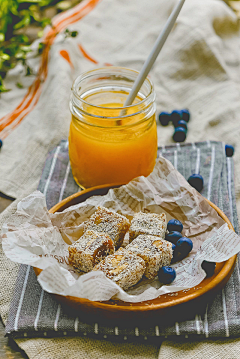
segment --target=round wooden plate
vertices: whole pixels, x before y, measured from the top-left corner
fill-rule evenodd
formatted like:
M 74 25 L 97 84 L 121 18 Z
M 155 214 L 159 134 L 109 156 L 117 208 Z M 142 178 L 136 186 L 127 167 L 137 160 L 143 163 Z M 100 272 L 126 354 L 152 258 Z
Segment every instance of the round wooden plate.
M 186 291 L 180 291 L 176 293 L 171 293 L 149 301 L 134 303 L 129 303 L 111 300 L 107 302 L 96 302 L 81 298 L 57 295 L 53 294 L 55 298 L 61 302 L 68 311 L 80 312 L 83 318 L 90 321 L 103 320 L 104 323 L 114 320 L 115 325 L 117 320 L 126 324 L 126 320 L 132 323 L 150 322 L 159 321 L 159 315 L 162 321 L 166 320 L 169 325 L 171 321 L 181 320 L 185 320 L 193 316 L 195 312 L 200 313 L 205 310 L 206 303 L 213 298 L 216 294 L 227 282 L 233 271 L 237 256 L 235 255 L 228 260 L 221 263 L 217 263 L 214 275 L 212 277 L 204 279 L 199 285 Z M 65 199 L 57 204 L 48 211 L 51 213 L 60 212 L 73 205 L 83 202 L 88 198 L 97 195 L 105 195 L 110 188 L 116 188 L 121 185 L 104 185 L 85 190 L 77 193 Z M 232 224 L 223 212 L 215 205 L 206 199 L 206 200 L 218 213 L 228 225 L 230 229 L 234 230 Z M 34 268 L 36 274 L 39 275 L 42 270 Z

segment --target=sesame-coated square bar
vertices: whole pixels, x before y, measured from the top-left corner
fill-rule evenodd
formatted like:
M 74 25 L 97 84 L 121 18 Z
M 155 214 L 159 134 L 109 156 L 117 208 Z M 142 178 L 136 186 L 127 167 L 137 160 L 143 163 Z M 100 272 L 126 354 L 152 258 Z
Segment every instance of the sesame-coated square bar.
M 74 267 L 81 271 L 88 272 L 92 270 L 95 265 L 108 255 L 114 253 L 115 249 L 114 248 L 114 244 L 112 240 L 108 235 L 104 233 L 100 233 L 88 230 L 74 243 L 68 247 L 69 255 L 69 263 Z
M 146 266 L 144 260 L 141 258 L 121 247 L 113 254 L 108 256 L 92 269 L 95 271 L 99 270 L 103 272 L 108 278 L 112 280 L 117 284 L 123 289 L 125 290 L 134 285 L 141 279 L 145 271 Z
M 140 257 L 145 261 L 146 267 L 144 274 L 148 279 L 154 278 L 158 273 L 159 267 L 166 266 L 170 265 L 172 257 L 172 243 L 158 237 L 149 235 L 140 235 L 133 240 L 130 244 L 126 246 L 127 250 Z
M 129 242 L 131 242 L 138 236 L 142 234 L 158 236 L 158 237 L 165 238 L 165 234 L 167 226 L 167 222 L 165 213 L 158 214 L 152 213 L 147 213 L 139 212 L 134 215 L 134 216 L 131 222 L 131 225 L 129 229 Z
M 115 212 L 109 210 L 104 207 L 99 206 L 96 211 L 85 224 L 85 230 L 94 230 L 94 231 L 107 233 L 113 241 L 116 249 L 120 247 L 124 239 L 124 237 L 130 226 L 129 220 L 125 217 Z

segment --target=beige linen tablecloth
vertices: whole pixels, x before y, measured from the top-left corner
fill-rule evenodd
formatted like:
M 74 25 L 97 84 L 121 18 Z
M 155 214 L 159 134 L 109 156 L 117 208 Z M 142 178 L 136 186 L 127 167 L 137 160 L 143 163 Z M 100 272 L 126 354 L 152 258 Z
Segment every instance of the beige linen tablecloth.
M 37 70 L 40 62 L 40 77 L 25 78 L 21 75 L 21 68 L 17 68 L 6 78 L 6 85 L 13 90 L 1 96 L 0 102 L 1 128 L 0 136 L 5 140 L 0 155 L 0 191 L 12 197 L 19 198 L 36 188 L 47 153 L 63 138 L 67 137 L 70 118 L 68 105 L 72 81 L 80 73 L 108 63 L 139 70 L 177 0 L 131 0 L 86 0 L 69 12 L 59 15 L 53 22 L 55 28 L 46 30 L 46 41 L 51 47 L 46 46 L 42 57 L 29 60 L 32 66 Z M 240 214 L 240 145 L 239 141 L 240 127 L 238 118 L 240 113 L 239 24 L 236 16 L 227 4 L 221 0 L 187 0 L 176 24 L 150 74 L 155 86 L 158 112 L 184 108 L 189 108 L 192 116 L 189 126 L 187 141 L 215 140 L 227 142 L 235 146 L 236 193 L 238 210 Z M 240 358 L 240 344 L 238 340 L 221 342 L 181 343 L 163 342 L 161 348 L 147 345 L 119 344 L 83 338 L 23 339 L 16 341 L 27 353 L 30 358 L 121 358 L 215 358 Z M 1 292 L 0 309 L 4 321 L 6 320 L 13 287 L 18 267 L 1 255 L 1 279 L 6 285 L 6 290 Z M 173 128 L 158 126 L 158 141 L 160 145 L 170 144 Z M 75 39 L 65 39 L 60 32 L 67 28 L 80 31 Z M 15 203 L 1 215 L 1 224 L 14 209 Z M 15 88 L 15 83 L 21 81 L 25 87 L 21 90 Z M 29 92 L 28 86 L 32 83 Z

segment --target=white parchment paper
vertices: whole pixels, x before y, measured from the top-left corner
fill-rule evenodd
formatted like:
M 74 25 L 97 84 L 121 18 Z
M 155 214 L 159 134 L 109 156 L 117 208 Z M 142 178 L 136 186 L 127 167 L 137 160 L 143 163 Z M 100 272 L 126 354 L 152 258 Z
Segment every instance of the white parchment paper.
M 111 189 L 106 196 L 94 196 L 79 204 L 68 208 L 62 212 L 51 214 L 47 211 L 45 199 L 42 193 L 36 191 L 21 201 L 18 205 L 17 210 L 9 222 L 4 224 L 2 228 L 2 246 L 7 257 L 13 261 L 34 266 L 43 270 L 38 277 L 38 281 L 44 290 L 50 293 L 75 296 L 92 300 L 108 300 L 113 297 L 128 302 L 137 302 L 153 299 L 163 294 L 190 288 L 199 284 L 206 275 L 200 266 L 203 260 L 218 262 L 224 261 L 240 251 L 240 237 L 232 231 L 218 214 L 195 189 L 191 187 L 183 177 L 168 161 L 160 156 L 152 173 L 147 177 L 138 177 L 128 184 L 115 189 Z M 100 272 L 91 272 L 81 275 L 75 271 L 73 267 L 68 264 L 68 246 L 80 237 L 83 232 L 83 224 L 95 211 L 99 205 L 109 208 L 131 219 L 136 212 L 143 211 L 157 213 L 165 212 L 168 220 L 172 218 L 178 219 L 184 224 L 183 235 L 192 239 L 193 243 L 193 249 L 189 256 L 182 261 L 174 264 L 177 275 L 173 283 L 163 287 L 156 277 L 152 282 L 144 279 L 126 292 Z

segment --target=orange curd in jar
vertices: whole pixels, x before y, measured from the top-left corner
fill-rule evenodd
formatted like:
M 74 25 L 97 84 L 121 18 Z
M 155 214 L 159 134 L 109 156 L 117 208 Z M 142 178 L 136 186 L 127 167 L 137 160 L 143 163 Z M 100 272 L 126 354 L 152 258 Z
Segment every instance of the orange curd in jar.
M 155 101 L 155 95 L 152 84 L 148 78 L 144 82 L 134 102 L 131 106 L 124 107 L 125 101 L 138 74 L 135 70 L 117 67 L 107 67 L 88 72 L 81 75 L 76 79 L 73 85 L 70 106 L 72 117 L 69 134 L 69 156 L 73 175 L 76 182 L 83 188 L 87 188 L 103 184 L 114 184 L 127 183 L 134 178 L 142 175 L 147 177 L 154 168 L 157 154 L 157 134 L 155 114 L 156 110 Z

